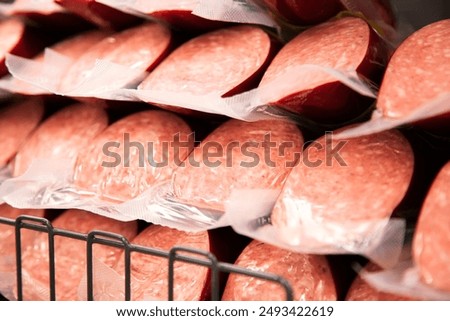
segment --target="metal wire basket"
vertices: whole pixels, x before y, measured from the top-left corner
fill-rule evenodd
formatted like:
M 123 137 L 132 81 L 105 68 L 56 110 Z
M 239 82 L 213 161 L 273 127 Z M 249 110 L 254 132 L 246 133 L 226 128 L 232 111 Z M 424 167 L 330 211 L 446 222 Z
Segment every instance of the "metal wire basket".
M 79 240 L 86 242 L 86 256 L 87 300 L 94 301 L 93 252 L 93 244 L 100 244 L 123 249 L 125 259 L 124 292 L 126 301 L 131 300 L 131 273 L 132 253 L 134 252 L 157 257 L 166 258 L 168 263 L 168 295 L 167 300 L 174 301 L 174 264 L 178 261 L 196 265 L 210 269 L 211 285 L 211 300 L 216 301 L 220 300 L 220 273 L 231 274 L 239 274 L 279 284 L 284 289 L 286 301 L 293 301 L 293 289 L 287 280 L 277 275 L 248 269 L 232 264 L 219 261 L 212 253 L 198 249 L 179 246 L 173 248 L 168 251 L 132 244 L 122 235 L 106 231 L 94 230 L 86 234 L 55 228 L 48 219 L 25 215 L 21 215 L 14 220 L 0 217 L 0 224 L 9 225 L 15 227 L 15 240 L 17 287 L 17 297 L 18 301 L 23 301 L 23 292 L 21 240 L 22 230 L 26 229 L 48 234 L 49 264 L 49 300 L 56 301 L 55 260 L 54 238 L 57 236 Z

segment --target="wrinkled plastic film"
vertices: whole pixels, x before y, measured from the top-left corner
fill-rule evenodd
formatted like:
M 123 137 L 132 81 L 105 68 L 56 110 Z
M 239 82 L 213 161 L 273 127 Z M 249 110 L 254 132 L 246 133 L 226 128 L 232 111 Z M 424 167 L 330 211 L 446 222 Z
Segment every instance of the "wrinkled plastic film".
M 4 199 L 9 205 L 18 208 L 56 208 L 60 209 L 73 208 L 80 209 L 122 221 L 129 221 L 140 219 L 153 223 L 186 231 L 202 231 L 227 225 L 218 212 L 210 211 L 203 211 L 192 206 L 180 204 L 173 198 L 168 190 L 168 182 L 151 188 L 132 200 L 118 203 L 99 198 L 95 193 L 83 191 L 73 184 L 73 161 L 57 159 L 51 160 L 35 160 L 24 175 L 7 180 L 0 188 L 0 199 Z
M 450 112 L 450 93 L 443 93 L 435 99 L 421 106 L 411 113 L 406 117 L 397 119 L 390 118 L 383 116 L 379 110 L 374 111 L 370 120 L 352 128 L 343 131 L 335 135 L 334 139 L 346 139 L 378 133 L 390 129 L 404 125 L 431 118 L 448 113 Z
M 399 260 L 405 233 L 405 221 L 398 219 L 374 220 L 337 222 L 315 217 L 309 206 L 299 201 L 293 200 L 297 212 L 302 214 L 301 218 L 295 225 L 289 224 L 285 227 L 276 227 L 270 223 L 270 214 L 275 204 L 280 191 L 262 191 L 249 190 L 245 191 L 234 191 L 225 215 L 232 227 L 239 233 L 282 248 L 303 253 L 326 254 L 357 254 L 365 256 L 383 267 L 393 266 Z M 248 199 L 257 199 L 258 203 L 249 204 Z
M 49 94 L 49 91 L 39 87 L 33 85 L 26 82 L 10 76 L 6 76 L 0 79 L 0 102 L 2 98 L 2 90 L 4 95 L 6 98 L 8 94 L 12 93 L 16 93 L 26 95 L 30 95 L 32 96 Z
M 53 93 L 57 93 L 59 84 L 64 76 L 65 71 L 70 67 L 73 62 L 68 58 L 55 52 L 50 49 L 46 49 L 43 62 L 36 61 L 9 54 L 6 57 L 6 65 L 10 73 L 16 78 Z
M 222 98 L 219 94 L 213 93 L 206 95 L 196 95 L 188 93 L 131 89 L 141 80 L 145 78 L 146 73 L 141 70 L 119 65 L 105 60 L 97 60 L 94 68 L 89 71 L 89 76 L 82 83 L 78 84 L 67 90 L 60 90 L 59 85 L 65 76 L 64 72 L 73 64 L 72 60 L 47 48 L 44 63 L 38 62 L 8 54 L 6 62 L 11 74 L 16 78 L 53 93 L 76 97 L 92 97 L 113 100 L 143 101 L 150 103 L 174 106 L 203 112 L 223 115 L 237 119 L 251 121 L 272 118 L 274 113 L 267 112 L 271 102 L 280 99 L 285 92 L 286 96 L 295 89 L 296 80 L 309 77 L 319 85 L 326 81 L 339 81 L 360 94 L 368 97 L 375 98 L 377 94 L 375 86 L 354 71 L 342 71 L 318 65 L 305 65 L 294 67 L 277 80 L 266 85 L 231 97 Z M 278 117 L 288 117 L 289 113 L 278 113 Z
M 113 269 L 95 257 L 93 257 L 93 297 L 95 301 L 123 301 L 125 297 L 124 277 L 120 275 Z M 87 271 L 85 271 L 78 287 L 78 299 L 82 301 L 87 301 Z
M 163 10 L 178 10 L 183 9 L 192 11 L 200 0 L 167 0 L 162 2 L 157 0 L 97 0 L 96 2 L 103 4 L 122 11 L 128 13 L 141 16 L 143 15 L 147 16 L 151 14 L 156 11 Z
M 277 28 L 277 24 L 265 10 L 250 0 L 241 1 L 233 0 L 167 0 L 162 2 L 155 0 L 146 1 L 140 0 L 122 0 L 118 1 L 112 0 L 98 0 L 97 2 L 104 4 L 127 13 L 142 17 L 143 16 L 151 16 L 152 13 L 159 11 L 182 10 L 191 11 L 193 15 L 209 20 L 216 21 L 263 25 L 272 28 Z
M 323 84 L 325 76 L 327 81 L 339 81 L 360 94 L 368 97 L 375 98 L 377 94 L 377 90 L 375 86 L 366 79 L 364 79 L 355 71 L 342 71 L 322 66 L 314 65 L 303 65 L 292 68 L 277 80 L 258 88 L 230 97 L 223 98 L 216 94 L 212 93 L 208 95 L 197 95 L 186 93 L 164 91 L 142 90 L 117 91 L 115 94 L 122 99 L 125 97 L 134 97 L 146 102 L 180 107 L 198 111 L 223 115 L 240 120 L 253 121 L 277 117 L 273 113 L 267 112 L 271 102 L 276 101 L 283 97 L 283 94 L 289 95 L 290 91 L 296 91 L 296 81 L 310 75 L 313 77 L 320 77 L 315 80 L 317 85 Z M 287 117 L 291 114 L 287 112 L 279 112 L 278 117 Z
M 198 232 L 221 227 L 229 225 L 226 219 L 223 215 L 223 212 L 209 209 L 204 209 L 181 202 L 174 194 L 172 190 L 172 186 L 170 181 L 166 181 L 151 188 L 133 200 L 121 205 L 121 209 L 126 212 L 131 211 L 141 219 L 153 223 L 189 232 Z
M 278 28 L 277 24 L 268 12 L 251 0 L 241 1 L 243 0 L 199 0 L 192 13 L 195 15 L 211 20 L 223 21 L 227 22 L 242 23 L 262 25 L 272 28 Z
M 115 94 L 110 92 L 131 85 L 136 85 L 148 75 L 144 70 L 124 66 L 104 60 L 99 59 L 95 62 L 95 66 L 90 70 L 84 71 L 89 75 L 82 82 L 74 85 L 70 88 L 64 89 L 60 88 L 63 79 L 68 76 L 65 72 L 74 64 L 73 60 L 50 49 L 46 49 L 43 62 L 39 62 L 12 55 L 7 55 L 6 64 L 10 72 L 14 77 L 55 94 L 76 97 L 93 97 L 107 99 L 115 99 Z
M 145 6 L 147 3 L 147 6 L 151 2 L 160 3 L 156 1 L 151 1 L 129 0 L 96 0 L 96 2 L 110 7 L 128 14 L 132 15 L 148 20 L 156 20 L 149 16 Z M 152 3 L 150 6 L 154 6 Z
M 414 265 L 412 261 L 403 261 L 394 268 L 377 272 L 362 272 L 361 275 L 365 281 L 378 290 L 384 292 L 391 293 L 403 296 L 416 298 L 426 300 L 442 300 L 446 301 L 450 300 L 450 293 L 441 290 L 435 289 L 425 284 L 421 280 L 419 270 Z

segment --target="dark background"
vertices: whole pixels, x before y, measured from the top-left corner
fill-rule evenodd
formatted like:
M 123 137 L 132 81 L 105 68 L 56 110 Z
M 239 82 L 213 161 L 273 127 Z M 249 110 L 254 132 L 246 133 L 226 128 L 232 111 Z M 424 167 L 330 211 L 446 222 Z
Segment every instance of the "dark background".
M 390 0 L 397 13 L 397 17 L 399 18 L 399 23 L 403 25 L 408 25 L 414 29 L 417 29 L 435 21 L 441 20 L 446 18 L 450 18 L 450 0 Z

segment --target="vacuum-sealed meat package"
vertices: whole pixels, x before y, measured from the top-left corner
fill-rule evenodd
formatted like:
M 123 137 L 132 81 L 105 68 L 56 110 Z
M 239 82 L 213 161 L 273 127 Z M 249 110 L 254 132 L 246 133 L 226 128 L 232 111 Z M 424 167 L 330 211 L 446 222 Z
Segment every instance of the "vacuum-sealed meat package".
M 329 68 L 351 74 L 356 79 L 361 77 L 375 83 L 381 74 L 381 67 L 385 64 L 387 57 L 383 42 L 363 19 L 354 17 L 339 18 L 313 27 L 302 32 L 284 46 L 270 64 L 261 81 L 259 87 L 267 89 L 260 94 L 266 96 L 264 100 L 270 105 L 285 109 L 315 121 L 325 123 L 337 123 L 347 121 L 359 115 L 369 107 L 370 103 L 357 93 L 323 69 Z M 296 68 L 304 68 L 296 71 L 302 76 L 293 79 Z
M 229 225 L 228 219 L 225 214 L 230 198 L 234 192 L 247 189 L 254 190 L 268 189 L 280 191 L 291 170 L 295 165 L 301 154 L 303 145 L 303 137 L 301 132 L 294 123 L 282 120 L 249 122 L 234 120 L 229 120 L 217 128 L 196 146 L 187 159 L 175 169 L 172 177 L 168 180 L 147 191 L 142 197 L 137 199 L 130 205 L 134 212 L 142 211 L 142 219 L 164 225 L 188 231 L 199 231 Z
M 359 18 L 347 17 L 316 26 L 301 33 L 282 48 L 272 61 L 279 47 L 266 32 L 256 26 L 236 26 L 217 30 L 197 37 L 185 43 L 178 48 L 164 61 L 134 90 L 122 92 L 122 96 L 136 97 L 143 101 L 179 112 L 192 114 L 192 110 L 223 115 L 242 120 L 252 121 L 268 118 L 286 117 L 293 113 L 323 121 L 343 121 L 360 114 L 364 110 L 368 108 L 367 101 L 362 96 L 375 97 L 372 85 L 360 75 L 374 80 L 385 60 L 382 43 L 366 22 Z M 350 55 L 347 41 L 353 41 L 354 45 Z
M 93 31 L 88 31 L 69 37 L 49 47 L 48 49 L 66 57 L 75 60 L 96 44 L 108 36 L 111 33 L 106 31 L 92 30 Z M 10 92 L 26 95 L 49 95 L 52 93 L 41 87 L 35 86 L 27 82 L 11 76 L 0 79 L 0 88 Z M 44 52 L 33 58 L 33 61 L 41 64 L 42 69 L 36 68 L 36 72 L 35 76 L 39 76 L 41 72 L 47 68 L 52 70 L 52 61 L 45 61 L 46 56 Z
M 101 134 L 86 148 L 81 152 L 75 165 L 74 176 L 74 184 L 82 190 L 93 193 L 99 197 L 123 202 L 136 197 L 156 183 L 170 179 L 177 165 L 185 159 L 193 148 L 193 141 L 188 140 L 191 130 L 184 120 L 174 114 L 164 111 L 157 111 L 153 110 L 136 113 L 126 117 L 114 123 Z M 180 146 L 177 151 L 173 146 L 177 142 L 186 143 L 186 147 Z
M 329 133 L 310 143 L 303 153 L 296 167 L 292 169 L 280 194 L 268 195 L 273 199 L 263 208 L 245 206 L 247 198 L 263 199 L 268 197 L 256 192 L 237 193 L 233 197 L 229 211 L 234 228 L 237 232 L 271 244 L 304 253 L 339 254 L 359 254 L 369 257 L 383 266 L 391 266 L 397 262 L 403 245 L 405 230 L 405 222 L 401 219 L 389 219 L 407 193 L 412 178 L 414 166 L 414 155 L 410 143 L 399 131 L 393 130 L 369 136 L 345 140 L 334 139 L 333 134 Z
M 301 301 L 335 301 L 337 297 L 334 281 L 327 261 L 324 256 L 316 255 L 309 255 L 292 252 L 254 240 L 244 250 L 235 263 L 236 265 L 260 272 L 269 273 L 280 276 L 287 280 L 293 290 L 294 300 Z M 226 301 L 263 301 L 286 300 L 286 294 L 282 287 L 275 282 L 238 274 L 230 274 L 222 299 Z
M 10 55 L 7 62 L 9 70 L 13 76 L 45 89 L 52 93 L 73 97 L 92 97 L 110 99 L 116 99 L 115 95 L 106 95 L 108 92 L 129 86 L 137 85 L 145 76 L 147 71 L 151 70 L 170 52 L 172 41 L 172 34 L 168 28 L 158 23 L 149 22 L 109 35 L 76 57 L 72 57 L 49 49 L 46 50 L 44 62 L 33 61 Z
M 359 136 L 381 131 L 406 124 L 416 125 L 439 134 L 447 134 L 450 111 L 450 84 L 446 80 L 450 75 L 450 18 L 432 23 L 418 30 L 411 35 L 397 48 L 389 62 L 381 85 L 377 101 L 377 108 L 372 115 L 371 120 L 356 127 L 341 133 L 342 138 Z
M 6 181 L 2 184 L 0 194 L 8 204 L 23 208 L 78 208 L 124 221 L 145 219 L 144 212 L 128 203 L 138 199 L 146 199 L 144 192 L 171 179 L 173 173 L 191 152 L 194 146 L 193 134 L 188 124 L 178 116 L 170 112 L 158 110 L 148 110 L 131 114 L 118 120 L 107 127 L 107 119 L 104 110 L 90 106 L 78 105 L 66 108 L 45 122 L 35 133 L 16 157 L 14 171 L 16 175 L 22 174 L 32 162 L 31 167 L 25 174 Z M 87 115 L 74 122 L 74 121 L 83 114 Z M 57 133 L 56 139 L 51 137 Z

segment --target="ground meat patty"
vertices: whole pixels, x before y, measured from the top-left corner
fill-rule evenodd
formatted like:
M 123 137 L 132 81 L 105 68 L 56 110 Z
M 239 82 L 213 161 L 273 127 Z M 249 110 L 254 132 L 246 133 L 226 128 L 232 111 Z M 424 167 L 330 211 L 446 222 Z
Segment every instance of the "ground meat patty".
M 449 251 L 450 245 L 450 236 L 449 232 L 450 220 L 450 198 L 449 194 L 450 180 L 450 163 L 447 163 L 438 174 L 431 187 L 423 205 L 416 228 L 413 245 L 413 252 L 414 260 L 420 272 L 423 282 L 435 288 L 450 292 L 450 255 Z
M 307 301 L 336 300 L 336 291 L 331 272 L 325 256 L 309 255 L 291 252 L 254 240 L 244 250 L 236 262 L 236 265 L 257 271 L 275 274 L 280 276 L 286 279 L 292 287 L 294 294 L 294 299 L 300 301 Z M 253 277 L 251 277 L 235 274 L 230 274 L 222 299 L 226 301 L 264 301 L 285 300 L 286 298 L 284 290 L 279 284 Z
M 56 300 L 77 300 L 78 286 L 86 270 L 86 242 L 56 235 L 55 240 L 56 286 Z M 39 292 L 42 288 L 49 291 L 48 247 L 47 234 L 42 234 L 36 239 L 34 247 L 28 250 L 23 253 L 23 268 L 28 276 L 24 278 L 24 289 L 23 298 L 26 300 L 46 300 L 50 298 Z M 88 233 L 93 230 L 97 230 L 106 231 L 119 234 L 131 240 L 137 233 L 137 222 L 121 222 L 81 210 L 67 210 L 52 222 L 52 225 L 57 228 L 82 233 Z M 94 247 L 94 257 L 110 267 L 116 264 L 121 252 L 119 248 L 110 247 L 96 244 Z
M 94 0 L 55 0 L 55 2 L 68 10 L 90 22 L 102 28 L 122 28 L 136 22 L 137 18 L 135 17 L 110 7 L 97 2 Z
M 8 256 L 15 258 L 15 228 L 12 226 L 0 224 L 0 257 L 4 258 Z M 42 209 L 37 210 L 31 209 L 17 209 L 10 206 L 6 204 L 0 204 L 0 217 L 5 218 L 11 219 L 15 219 L 21 215 L 26 215 L 38 217 L 44 217 L 46 211 Z M 23 229 L 21 233 L 22 237 L 21 236 L 22 245 L 26 245 L 32 242 L 33 238 L 37 233 L 29 230 Z M 14 266 L 10 266 L 11 270 Z
M 398 130 L 391 130 L 368 136 L 351 139 L 345 141 L 335 140 L 328 136 L 324 136 L 312 143 L 304 152 L 302 161 L 294 168 L 289 176 L 273 210 L 271 218 L 274 226 L 281 228 L 287 227 L 292 228 L 301 226 L 304 219 L 313 219 L 318 222 L 325 221 L 329 223 L 344 224 L 348 222 L 355 222 L 373 220 L 381 220 L 389 217 L 404 197 L 409 187 L 413 172 L 414 162 L 414 157 L 412 149 L 407 139 Z
M 138 89 L 143 89 L 200 95 L 215 94 L 222 96 L 229 96 L 243 91 L 250 88 L 257 81 L 272 57 L 273 44 L 268 34 L 258 27 L 250 26 L 236 26 L 222 29 L 201 35 L 183 44 L 170 55 L 139 85 Z
M 26 25 L 23 21 L 16 17 L 0 20 L 0 77 L 1 77 L 7 74 L 7 69 L 5 63 L 6 54 L 9 53 L 25 57 L 31 57 L 37 53 L 42 48 L 42 44 L 38 37 L 37 38 L 32 29 Z
M 294 24 L 303 25 L 309 25 L 323 22 L 335 15 L 343 8 L 341 2 L 338 0 L 322 0 L 318 1 L 314 0 L 262 0 L 263 3 L 274 12 L 278 14 L 289 22 Z
M 35 99 L 31 99 L 9 105 L 2 109 L 0 109 L 0 150 L 2 151 L 0 154 L 0 168 L 4 167 L 13 158 L 32 132 L 38 125 L 42 118 L 44 113 L 44 107 L 42 101 Z
M 200 207 L 217 210 L 224 211 L 226 203 L 234 190 L 245 189 L 280 189 L 302 151 L 303 139 L 301 132 L 294 123 L 278 120 L 262 121 L 250 123 L 237 120 L 229 120 L 214 131 L 195 149 L 183 166 L 178 167 L 174 174 L 173 183 L 173 190 L 176 196 L 180 201 Z
M 177 165 L 187 157 L 193 147 L 193 140 L 189 141 L 188 137 L 191 133 L 190 127 L 180 118 L 174 114 L 164 111 L 143 111 L 126 117 L 113 124 L 93 141 L 86 149 L 81 152 L 76 164 L 74 177 L 76 185 L 99 196 L 114 200 L 125 201 L 138 195 L 156 183 L 169 179 Z M 178 150 L 173 145 L 181 142 Z
M 24 173 L 35 159 L 56 159 L 60 158 L 66 160 L 75 158 L 80 150 L 89 145 L 94 137 L 106 128 L 108 121 L 107 115 L 103 109 L 81 104 L 76 104 L 65 108 L 54 114 L 38 127 L 22 147 L 15 157 L 13 175 L 18 176 Z
M 131 262 L 132 293 L 131 300 L 168 300 L 168 260 L 164 258 L 159 258 L 155 256 L 137 253 L 132 253 Z M 156 225 L 151 225 L 141 232 L 137 237 L 132 240 L 133 244 L 169 251 L 173 246 L 181 246 L 206 251 L 210 251 L 210 243 L 208 232 L 189 233 Z M 176 262 L 174 266 L 174 300 L 181 301 L 197 301 L 203 299 L 208 293 L 209 280 L 208 275 L 208 269 L 200 266 L 181 262 Z M 115 269 L 120 275 L 124 275 L 124 257 L 119 260 Z
M 166 27 L 157 23 L 146 23 L 136 27 L 130 28 L 106 38 L 88 50 L 75 61 L 72 67 L 67 71 L 67 75 L 62 81 L 60 88 L 62 91 L 72 89 L 88 77 L 95 65 L 97 59 L 101 59 L 137 70 L 144 72 L 151 70 L 165 57 L 169 50 L 171 44 L 172 38 L 170 30 Z
M 347 294 L 346 301 L 414 301 L 418 299 L 410 297 L 405 297 L 389 293 L 381 292 L 377 290 L 365 281 L 361 276 L 357 276 L 351 286 Z M 368 263 L 364 268 L 364 272 L 377 272 L 381 270 L 378 266 L 372 263 Z
M 356 71 L 369 79 L 376 80 L 379 70 L 385 59 L 382 44 L 378 37 L 363 19 L 352 17 L 347 17 L 341 19 L 333 20 L 311 28 L 301 33 L 282 48 L 269 66 L 260 83 L 260 87 L 269 85 L 274 81 L 282 81 L 283 77 L 294 67 L 309 64 L 332 68 L 343 71 Z M 296 90 L 281 90 L 270 94 L 270 104 L 298 113 L 317 121 L 332 122 L 342 121 L 359 114 L 366 104 L 361 104 L 356 93 L 341 83 L 335 80 L 332 76 L 320 71 L 312 71 L 296 81 Z
M 393 55 L 387 67 L 378 97 L 377 107 L 385 117 L 400 119 L 409 115 L 422 105 L 433 100 L 442 94 L 450 92 L 450 82 L 446 80 L 450 79 L 450 18 L 430 24 L 415 32 L 402 43 Z M 439 125 L 446 128 L 450 119 L 450 114 L 443 116 L 444 122 Z

